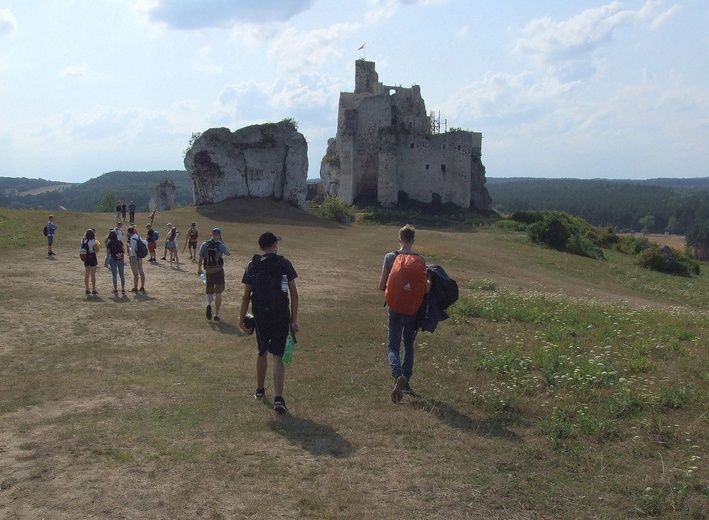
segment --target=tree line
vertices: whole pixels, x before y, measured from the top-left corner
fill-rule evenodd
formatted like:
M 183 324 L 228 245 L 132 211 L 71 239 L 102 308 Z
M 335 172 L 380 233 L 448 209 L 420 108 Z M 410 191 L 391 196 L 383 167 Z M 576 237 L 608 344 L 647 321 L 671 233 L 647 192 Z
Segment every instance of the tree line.
M 40 179 L 10 178 L 0 178 L 0 206 L 22 209 L 45 209 L 54 211 L 62 207 L 68 210 L 83 212 L 104 211 L 112 211 L 117 201 L 134 201 L 139 211 L 148 211 L 149 199 L 155 186 L 165 180 L 172 180 L 177 187 L 176 204 L 184 206 L 193 204 L 192 180 L 185 170 L 166 170 L 164 171 L 129 172 L 116 171 L 109 172 L 85 182 L 68 187 L 31 195 L 19 195 L 26 190 L 64 184 Z
M 563 211 L 582 218 L 595 226 L 611 226 L 620 231 L 640 231 L 686 235 L 691 228 L 709 224 L 709 179 L 698 179 L 690 185 L 680 178 L 675 186 L 670 179 L 664 179 L 660 182 L 563 179 L 519 179 L 506 181 L 496 180 L 487 185 L 495 209 L 506 214 L 529 210 L 537 211 L 548 210 Z

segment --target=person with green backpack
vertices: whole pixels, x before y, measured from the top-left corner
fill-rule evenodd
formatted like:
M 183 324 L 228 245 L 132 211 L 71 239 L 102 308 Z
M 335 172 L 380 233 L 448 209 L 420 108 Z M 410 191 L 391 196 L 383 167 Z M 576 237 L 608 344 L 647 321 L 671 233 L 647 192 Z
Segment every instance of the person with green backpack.
M 291 262 L 286 258 L 277 254 L 277 245 L 280 238 L 270 232 L 265 232 L 259 237 L 258 242 L 262 255 L 255 254 L 247 266 L 242 279 L 244 287 L 239 319 L 240 328 L 247 334 L 256 333 L 258 352 L 256 368 L 257 378 L 257 387 L 254 397 L 262 400 L 265 395 L 265 381 L 268 363 L 268 352 L 272 355 L 274 366 L 273 370 L 274 388 L 274 410 L 279 413 L 287 413 L 288 409 L 283 397 L 285 370 L 283 358 L 288 337 L 300 331 L 297 320 L 299 302 L 298 293 L 295 281 L 297 274 Z M 247 322 L 247 312 L 251 303 L 254 324 Z

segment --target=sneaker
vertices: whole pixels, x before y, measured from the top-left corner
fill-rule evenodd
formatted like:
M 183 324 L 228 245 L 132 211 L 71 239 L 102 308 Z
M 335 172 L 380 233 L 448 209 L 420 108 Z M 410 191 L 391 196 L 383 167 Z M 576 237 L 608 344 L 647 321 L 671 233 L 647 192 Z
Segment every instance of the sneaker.
M 263 399 L 265 395 L 265 388 L 257 388 L 254 394 L 254 398 L 257 399 Z
M 220 317 L 217 315 L 216 314 L 213 318 L 214 321 L 220 321 Z
M 402 389 L 403 394 L 410 395 L 414 394 L 413 393 L 413 391 L 410 386 L 408 382 L 407 383 L 403 390 Z
M 211 320 L 212 318 L 212 310 L 211 305 L 207 305 L 206 310 L 206 318 L 207 320 Z
M 281 414 L 284 414 L 288 412 L 288 408 L 286 406 L 284 399 L 280 396 L 276 396 L 274 399 L 274 411 L 275 411 Z
M 125 294 L 125 289 L 122 289 L 121 292 L 124 296 Z
M 92 293 L 88 290 L 86 290 L 85 293 L 86 295 L 90 295 Z
M 142 287 L 138 290 L 141 292 L 146 292 L 144 288 L 145 287 Z
M 164 257 L 161 257 L 161 260 L 166 260 L 166 259 L 165 255 Z
M 117 288 L 116 290 L 115 288 L 113 291 L 114 294 L 117 294 L 118 292 Z
M 93 290 L 91 294 L 94 295 L 98 295 L 98 292 L 95 290 Z
M 407 380 L 405 376 L 401 375 L 397 379 L 394 387 L 391 393 L 392 402 L 397 403 L 401 401 L 402 397 L 403 391 L 407 383 Z
M 130 292 L 138 292 L 138 289 L 135 287 L 131 289 Z

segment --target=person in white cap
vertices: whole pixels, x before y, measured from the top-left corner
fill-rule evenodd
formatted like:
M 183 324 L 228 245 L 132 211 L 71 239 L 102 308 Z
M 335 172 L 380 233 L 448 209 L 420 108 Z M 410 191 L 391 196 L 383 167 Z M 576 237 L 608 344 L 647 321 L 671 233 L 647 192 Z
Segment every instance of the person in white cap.
M 206 307 L 206 320 L 220 321 L 219 313 L 222 301 L 222 294 L 225 288 L 225 281 L 223 265 L 223 255 L 229 256 L 231 253 L 229 247 L 223 242 L 220 227 L 213 228 L 211 237 L 201 245 L 198 255 L 198 276 L 205 272 L 207 306 Z M 215 306 L 213 314 L 212 310 L 212 304 L 213 300 Z

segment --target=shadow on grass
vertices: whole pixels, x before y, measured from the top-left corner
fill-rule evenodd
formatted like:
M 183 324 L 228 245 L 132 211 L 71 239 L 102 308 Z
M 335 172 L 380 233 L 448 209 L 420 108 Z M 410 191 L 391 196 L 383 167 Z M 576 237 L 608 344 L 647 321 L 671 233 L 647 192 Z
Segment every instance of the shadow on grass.
M 199 215 L 216 221 L 231 222 L 275 224 L 284 224 L 328 228 L 337 228 L 343 226 L 335 222 L 322 219 L 304 210 L 296 208 L 284 202 L 279 202 L 267 199 L 243 197 L 224 201 L 215 204 L 198 206 L 196 210 Z
M 508 428 L 514 421 L 510 420 L 496 419 L 487 419 L 483 420 L 471 418 L 460 412 L 455 408 L 443 402 L 433 399 L 429 399 L 418 396 L 412 398 L 410 402 L 412 407 L 437 416 L 439 420 L 448 425 L 461 431 L 474 433 L 482 437 L 492 437 L 506 440 L 518 443 L 524 443 L 523 439 Z
M 274 432 L 281 435 L 293 444 L 299 446 L 315 456 L 329 456 L 337 458 L 345 458 L 350 456 L 354 451 L 351 443 L 338 434 L 333 428 L 328 425 L 320 424 L 308 419 L 296 417 L 286 414 L 270 421 L 269 425 Z
M 219 321 L 208 321 L 209 325 L 218 332 L 223 334 L 236 335 L 246 335 L 239 327 L 233 324 L 221 320 Z

